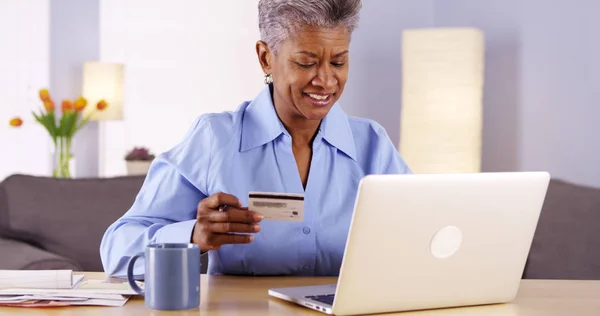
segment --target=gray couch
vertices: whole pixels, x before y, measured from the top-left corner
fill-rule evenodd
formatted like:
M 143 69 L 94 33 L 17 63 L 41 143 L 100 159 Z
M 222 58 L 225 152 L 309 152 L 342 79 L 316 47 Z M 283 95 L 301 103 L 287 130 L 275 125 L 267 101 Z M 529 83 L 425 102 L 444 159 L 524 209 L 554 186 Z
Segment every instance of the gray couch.
M 59 179 L 21 175 L 12 175 L 0 183 L 0 253 L 4 254 L 0 259 L 0 269 L 71 269 L 81 271 L 103 271 L 99 254 L 99 247 L 102 236 L 109 225 L 117 219 L 129 208 L 142 184 L 145 177 L 122 177 L 103 179 Z
M 20 175 L 13 175 L 0 183 L 0 255 L 0 269 L 71 269 L 81 271 L 102 271 L 99 253 L 99 244 L 105 229 L 129 208 L 143 182 L 144 177 L 122 177 L 102 179 L 58 179 Z M 600 189 L 586 187 L 552 179 L 523 277 L 528 278 L 571 279 L 600 279 Z M 202 273 L 206 271 L 206 256 L 203 257 Z
M 535 279 L 600 279 L 600 188 L 595 188 L 577 185 L 556 179 L 551 181 L 534 238 L 524 273 L 524 278 Z

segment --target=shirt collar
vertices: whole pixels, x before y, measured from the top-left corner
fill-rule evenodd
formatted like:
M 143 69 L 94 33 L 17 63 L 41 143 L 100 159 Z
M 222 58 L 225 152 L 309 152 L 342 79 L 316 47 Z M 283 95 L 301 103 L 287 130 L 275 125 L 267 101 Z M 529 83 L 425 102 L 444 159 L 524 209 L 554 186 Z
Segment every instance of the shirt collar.
M 282 134 L 288 134 L 288 133 L 279 118 L 276 112 L 271 97 L 271 93 L 267 84 L 259 94 L 246 108 L 242 119 L 241 152 L 246 151 L 265 144 L 277 138 Z
M 327 115 L 322 121 L 320 129 L 323 135 L 323 139 L 333 146 L 347 155 L 351 158 L 356 161 L 356 149 L 353 136 L 348 117 L 337 102 L 332 107 Z
M 290 135 L 289 134 L 276 113 L 268 84 L 251 103 L 246 108 L 242 119 L 241 152 L 246 151 L 265 144 L 274 140 L 282 134 Z M 321 135 L 324 140 L 356 161 L 356 150 L 351 128 L 347 116 L 337 102 L 330 110 L 328 114 L 322 121 L 317 139 Z

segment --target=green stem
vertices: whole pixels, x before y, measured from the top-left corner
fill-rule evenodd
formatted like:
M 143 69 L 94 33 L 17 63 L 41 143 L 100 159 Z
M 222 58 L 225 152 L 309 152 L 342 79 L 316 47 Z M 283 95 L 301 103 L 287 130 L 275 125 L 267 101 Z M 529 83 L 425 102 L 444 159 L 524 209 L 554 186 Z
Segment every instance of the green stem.
M 71 150 L 71 145 L 72 141 L 70 137 L 65 138 L 65 154 L 64 169 L 64 173 L 65 177 L 70 178 L 71 176 L 69 167 L 69 163 L 72 157 Z
M 58 157 L 57 158 L 58 160 L 52 175 L 57 178 L 70 178 L 71 176 L 69 167 L 69 163 L 72 157 L 71 151 L 72 139 L 69 137 L 58 137 L 58 141 L 55 144 L 55 153 Z
M 54 178 L 58 178 L 59 176 L 59 165 L 56 161 L 57 157 L 56 157 L 59 152 L 60 148 L 59 144 L 60 144 L 55 138 L 54 141 L 54 164 L 55 164 L 53 172 L 53 176 Z
M 60 177 L 62 178 L 66 178 L 64 165 L 65 157 L 65 141 L 64 137 L 61 137 L 60 159 L 59 163 L 60 169 Z

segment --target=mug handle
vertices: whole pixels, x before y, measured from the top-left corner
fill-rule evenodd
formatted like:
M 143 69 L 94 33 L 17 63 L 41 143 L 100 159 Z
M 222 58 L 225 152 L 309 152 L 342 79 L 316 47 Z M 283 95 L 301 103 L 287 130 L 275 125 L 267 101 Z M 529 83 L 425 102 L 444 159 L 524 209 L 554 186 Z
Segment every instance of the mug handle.
M 135 263 L 137 259 L 141 257 L 141 258 L 145 257 L 143 252 L 135 255 L 136 256 L 131 257 L 128 263 L 127 274 L 128 283 L 134 291 L 140 295 L 144 295 L 144 291 L 136 284 L 133 273 Z

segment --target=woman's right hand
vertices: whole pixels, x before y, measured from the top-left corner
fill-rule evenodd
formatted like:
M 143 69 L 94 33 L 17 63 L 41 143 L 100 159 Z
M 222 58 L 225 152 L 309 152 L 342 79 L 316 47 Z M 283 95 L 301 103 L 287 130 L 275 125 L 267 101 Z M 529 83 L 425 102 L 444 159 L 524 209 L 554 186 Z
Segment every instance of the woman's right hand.
M 206 251 L 219 249 L 223 244 L 246 244 L 253 241 L 253 236 L 248 234 L 260 231 L 260 226 L 258 223 L 263 219 L 260 214 L 241 207 L 241 202 L 233 195 L 222 193 L 216 193 L 200 201 L 197 208 L 197 219 L 192 234 L 192 242 L 199 245 L 202 252 Z M 224 211 L 219 211 L 219 206 L 225 206 Z

